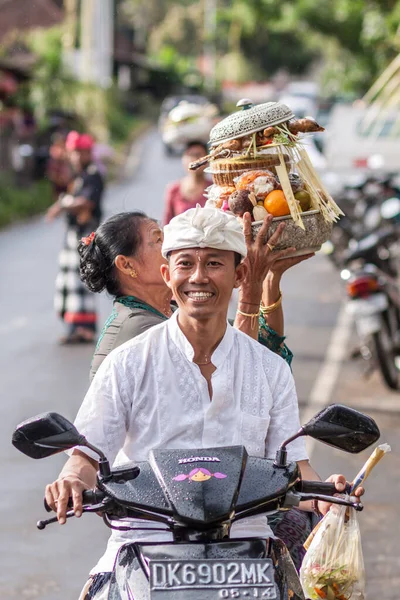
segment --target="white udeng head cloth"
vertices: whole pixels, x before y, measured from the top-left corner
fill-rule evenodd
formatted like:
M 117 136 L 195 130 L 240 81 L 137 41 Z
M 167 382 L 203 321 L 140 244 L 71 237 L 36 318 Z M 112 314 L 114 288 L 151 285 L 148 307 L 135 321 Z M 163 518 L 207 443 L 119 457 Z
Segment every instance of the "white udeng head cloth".
M 164 227 L 164 240 L 162 248 L 162 253 L 165 258 L 172 251 L 187 248 L 212 248 L 237 252 L 244 258 L 248 254 L 242 227 L 235 217 L 215 208 L 202 208 L 199 204 L 196 208 L 188 210 L 172 219 L 169 224 Z

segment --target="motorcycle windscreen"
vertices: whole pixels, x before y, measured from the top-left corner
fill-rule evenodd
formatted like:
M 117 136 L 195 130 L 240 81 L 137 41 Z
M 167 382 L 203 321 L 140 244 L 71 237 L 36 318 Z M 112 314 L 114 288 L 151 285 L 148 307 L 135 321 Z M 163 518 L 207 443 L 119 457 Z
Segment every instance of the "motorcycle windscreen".
M 159 449 L 149 452 L 149 461 L 161 487 L 172 508 L 174 515 L 179 516 L 179 520 L 185 523 L 199 523 L 203 528 L 205 524 L 227 520 L 233 511 L 248 457 L 246 450 L 243 446 L 232 446 L 215 448 L 187 450 Z
M 228 598 L 249 599 L 304 600 L 297 574 L 285 545 L 279 540 L 247 539 L 249 540 L 229 540 L 225 542 L 180 544 L 127 544 L 121 548 L 117 557 L 110 589 L 109 600 L 139 600 L 143 599 L 162 600 L 216 600 Z

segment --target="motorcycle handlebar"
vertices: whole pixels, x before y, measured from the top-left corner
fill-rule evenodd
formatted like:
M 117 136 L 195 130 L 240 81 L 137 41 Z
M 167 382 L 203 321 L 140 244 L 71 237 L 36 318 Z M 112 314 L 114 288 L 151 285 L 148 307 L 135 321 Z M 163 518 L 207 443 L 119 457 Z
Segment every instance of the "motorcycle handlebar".
M 335 484 L 330 482 L 306 481 L 301 480 L 296 486 L 296 490 L 302 493 L 310 494 L 314 494 L 327 495 L 332 496 L 339 493 L 335 486 Z M 345 489 L 342 493 L 350 493 L 351 485 L 347 482 Z
M 334 484 L 330 482 L 309 481 L 301 480 L 296 485 L 296 491 L 308 494 L 319 494 L 332 496 L 338 493 Z M 98 489 L 94 490 L 84 490 L 82 494 L 82 502 L 83 506 L 89 506 L 101 503 L 105 497 L 105 493 Z M 52 510 L 44 498 L 44 507 L 47 512 L 52 512 Z M 350 493 L 351 486 L 348 482 L 343 493 Z M 72 498 L 70 498 L 68 502 L 68 508 L 72 508 Z
M 82 502 L 83 506 L 89 506 L 101 503 L 105 496 L 105 494 L 101 490 L 95 489 L 97 490 L 84 490 L 82 493 Z M 51 508 L 44 497 L 44 507 L 47 512 L 52 512 Z M 72 498 L 69 498 L 68 505 L 67 503 L 68 508 L 72 508 L 73 504 L 72 502 Z

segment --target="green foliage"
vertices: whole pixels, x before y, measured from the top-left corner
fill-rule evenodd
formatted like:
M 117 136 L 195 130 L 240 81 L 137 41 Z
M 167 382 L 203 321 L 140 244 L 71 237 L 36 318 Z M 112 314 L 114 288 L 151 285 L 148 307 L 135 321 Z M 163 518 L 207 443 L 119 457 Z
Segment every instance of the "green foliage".
M 350 92 L 361 95 L 400 50 L 400 0 L 332 0 L 328 1 L 306 0 L 215 0 L 217 11 L 217 28 L 214 40 L 210 40 L 210 32 L 204 30 L 206 0 L 125 0 L 124 6 L 131 23 L 143 33 L 143 40 L 156 57 L 165 64 L 172 61 L 179 66 L 176 71 L 181 77 L 185 69 L 192 68 L 203 51 L 204 40 L 214 44 L 218 58 L 220 78 L 242 81 L 247 70 L 247 78 L 266 79 L 282 69 L 297 76 L 306 73 L 313 67 L 318 66 L 327 93 Z
M 111 144 L 114 146 L 119 146 L 125 143 L 133 131 L 141 121 L 140 117 L 131 114 L 116 104 L 108 104 L 106 111 L 106 116 L 110 139 Z
M 79 86 L 66 69 L 63 64 L 62 55 L 63 50 L 62 43 L 62 30 L 56 27 L 43 31 L 31 33 L 28 38 L 28 42 L 31 49 L 37 58 L 37 62 L 35 66 L 35 76 L 30 83 L 31 97 L 37 115 L 42 122 L 45 120 L 47 111 L 56 108 L 64 108 L 69 107 L 73 104 L 76 93 Z
M 332 2 L 323 2 L 316 4 L 315 0 L 297 0 L 293 2 L 285 1 L 284 21 L 290 28 L 296 27 L 301 34 L 301 39 L 305 47 L 311 49 L 320 56 L 319 62 L 322 66 L 322 82 L 325 87 L 325 92 L 363 94 L 381 72 L 399 51 L 399 41 L 398 28 L 400 20 L 400 2 L 396 0 L 336 0 Z
M 27 188 L 16 187 L 12 181 L 11 177 L 2 176 L 0 180 L 0 227 L 3 227 L 16 220 L 29 217 L 42 212 L 48 208 L 52 201 L 50 182 L 46 181 L 33 182 Z

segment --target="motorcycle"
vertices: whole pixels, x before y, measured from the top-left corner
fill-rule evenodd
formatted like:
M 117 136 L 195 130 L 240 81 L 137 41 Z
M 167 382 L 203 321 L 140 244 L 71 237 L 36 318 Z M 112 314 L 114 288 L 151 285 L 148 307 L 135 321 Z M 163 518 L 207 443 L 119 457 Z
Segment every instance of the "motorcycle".
M 298 505 L 301 501 L 314 499 L 348 506 L 360 511 L 364 507 L 353 497 L 337 497 L 334 484 L 328 482 L 302 481 L 297 463 L 287 461 L 287 445 L 299 436 L 309 436 L 347 452 L 358 453 L 376 441 L 381 433 L 372 418 L 342 405 L 331 405 L 323 410 L 280 446 L 274 460 L 249 456 L 243 446 L 185 450 L 158 449 L 151 452 L 148 461 L 112 469 L 105 455 L 82 436 L 70 422 L 57 413 L 45 413 L 22 422 L 13 433 L 12 443 L 17 449 L 32 458 L 43 458 L 77 446 L 86 446 L 99 456 L 96 489 L 83 492 L 83 513 L 101 513 L 105 524 L 112 529 L 131 530 L 125 518 L 141 519 L 168 528 L 174 539 L 168 543 L 131 542 L 122 546 L 117 555 L 108 596 L 109 600 L 161 600 L 251 598 L 286 600 L 305 600 L 296 570 L 284 543 L 278 539 L 229 539 L 229 531 L 232 523 L 249 516 L 285 510 Z M 58 520 L 54 517 L 37 523 L 39 530 Z M 74 510 L 68 510 L 67 517 L 74 517 Z
M 322 250 L 337 268 L 343 268 L 343 264 L 348 248 L 352 249 L 361 240 L 367 235 L 379 229 L 382 225 L 384 218 L 381 211 L 382 204 L 400 195 L 397 179 L 393 175 L 364 177 L 361 181 L 346 185 L 335 197 L 339 205 L 343 210 L 345 214 L 333 227 L 330 239 L 322 245 Z
M 400 389 L 400 281 L 399 264 L 400 252 L 398 222 L 400 215 L 400 200 L 392 197 L 382 204 L 381 213 L 387 224 L 373 233 L 363 238 L 348 251 L 343 261 L 345 267 L 341 272 L 341 278 L 346 281 L 347 299 L 347 311 L 353 318 L 361 343 L 358 353 L 367 362 L 367 373 L 378 367 L 387 386 L 395 390 Z
M 207 145 L 210 131 L 216 121 L 218 114 L 218 109 L 216 105 L 210 103 L 204 104 L 194 103 L 183 100 L 169 112 L 164 121 L 161 128 L 161 132 L 164 149 L 167 155 L 171 155 L 180 150 L 184 149 L 185 145 L 192 141 L 199 141 Z

